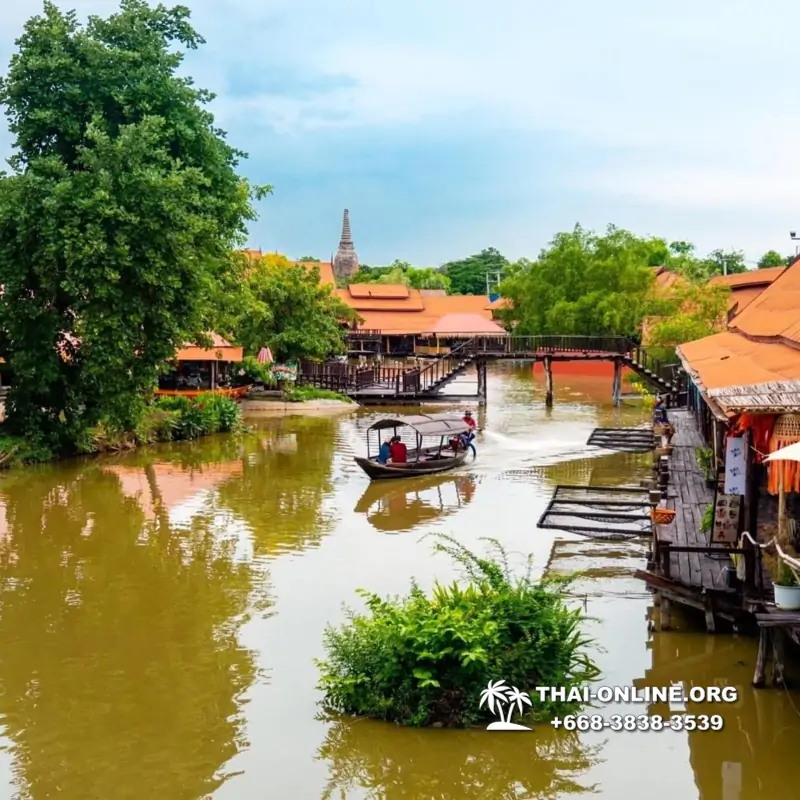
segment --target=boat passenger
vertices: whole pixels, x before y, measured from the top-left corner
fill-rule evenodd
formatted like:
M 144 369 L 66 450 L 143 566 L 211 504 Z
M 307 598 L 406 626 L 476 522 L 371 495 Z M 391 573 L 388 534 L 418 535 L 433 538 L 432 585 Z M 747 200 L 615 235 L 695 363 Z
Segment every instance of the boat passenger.
M 463 419 L 464 423 L 473 431 L 476 429 L 476 423 L 472 415 L 472 413 L 469 409 L 465 411 Z
M 392 438 L 388 437 L 382 444 L 379 451 L 378 458 L 378 462 L 382 464 L 387 464 L 391 457 L 391 448 Z
M 390 447 L 390 454 L 392 463 L 403 464 L 407 462 L 407 447 L 401 440 L 400 436 L 396 436 L 391 440 Z

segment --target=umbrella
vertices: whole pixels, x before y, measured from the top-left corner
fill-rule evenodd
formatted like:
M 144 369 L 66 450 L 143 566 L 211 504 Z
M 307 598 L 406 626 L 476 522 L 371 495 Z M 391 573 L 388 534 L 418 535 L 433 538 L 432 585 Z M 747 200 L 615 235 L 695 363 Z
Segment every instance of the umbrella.
M 800 441 L 777 450 L 765 457 L 764 461 L 796 461 L 800 462 Z M 781 465 L 779 476 L 779 500 L 778 517 L 779 535 L 784 533 L 787 525 L 783 467 Z
M 791 445 L 789 445 L 774 452 L 765 457 L 764 461 L 800 461 L 800 441 Z
M 268 364 L 273 362 L 273 357 L 271 351 L 269 347 L 262 347 L 259 351 L 257 357 L 257 362 L 261 364 Z

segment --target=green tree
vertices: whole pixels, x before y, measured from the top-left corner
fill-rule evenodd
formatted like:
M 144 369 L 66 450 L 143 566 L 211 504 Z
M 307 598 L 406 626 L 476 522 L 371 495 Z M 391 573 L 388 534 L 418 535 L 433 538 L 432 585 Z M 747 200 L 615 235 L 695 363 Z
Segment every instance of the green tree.
M 487 275 L 492 283 L 496 276 L 504 277 L 509 265 L 508 261 L 497 249 L 490 247 L 465 259 L 449 262 L 443 265 L 440 270 L 449 280 L 452 293 L 460 295 L 483 295 L 487 293 Z
M 534 262 L 523 261 L 511 267 L 508 276 L 500 285 L 500 293 L 511 301 L 510 308 L 497 312 L 500 317 L 521 335 L 637 335 L 644 317 L 658 310 L 658 301 L 653 294 L 655 272 L 649 264 L 654 254 L 663 248 L 663 240 L 641 238 L 610 224 L 603 237 L 576 225 L 572 232 L 559 233 Z
M 449 277 L 433 267 L 421 268 L 413 267 L 408 261 L 396 260 L 391 264 L 385 267 L 377 267 L 361 266 L 353 282 L 362 283 L 403 284 L 416 289 L 438 289 L 448 291 L 450 287 Z
M 706 257 L 705 261 L 708 267 L 708 276 L 731 274 L 739 274 L 747 271 L 743 252 L 733 250 L 725 251 L 718 249 L 713 251 Z
M 9 361 L 17 379 L 7 401 L 8 425 L 15 432 L 43 439 L 56 447 L 72 446 L 86 429 L 102 418 L 118 427 L 133 427 L 159 371 L 182 343 L 197 339 L 213 324 L 221 280 L 232 271 L 231 251 L 245 242 L 245 222 L 255 216 L 250 199 L 269 190 L 252 190 L 235 172 L 242 153 L 229 146 L 204 106 L 213 96 L 177 74 L 184 55 L 173 48 L 195 49 L 205 41 L 190 26 L 188 8 L 151 7 L 140 0 L 123 0 L 120 11 L 106 19 L 92 17 L 81 26 L 74 12 L 62 12 L 51 3 L 27 23 L 0 89 L 15 144 L 10 173 L 0 177 L 0 316 L 4 326 L 3 356 Z
M 651 323 L 647 337 L 647 346 L 659 350 L 662 357 L 673 356 L 676 346 L 712 335 L 724 329 L 727 321 L 727 309 L 731 291 L 728 286 L 710 285 L 706 283 L 687 283 L 675 289 L 668 309 L 661 309 L 668 312 Z
M 330 286 L 321 285 L 319 267 L 307 268 L 274 256 L 251 267 L 243 295 L 239 319 L 235 326 L 235 340 L 241 343 L 249 352 L 256 353 L 261 346 L 270 346 L 276 361 L 293 361 L 301 358 L 320 359 L 344 351 L 344 329 L 342 323 L 354 319 L 355 313 L 334 295 Z
M 296 261 L 305 263 L 306 262 L 315 262 L 319 263 L 320 259 L 310 256 L 304 256 L 299 259 Z
M 759 260 L 757 265 L 759 269 L 787 265 L 792 260 L 793 256 L 786 257 L 774 250 L 769 250 Z

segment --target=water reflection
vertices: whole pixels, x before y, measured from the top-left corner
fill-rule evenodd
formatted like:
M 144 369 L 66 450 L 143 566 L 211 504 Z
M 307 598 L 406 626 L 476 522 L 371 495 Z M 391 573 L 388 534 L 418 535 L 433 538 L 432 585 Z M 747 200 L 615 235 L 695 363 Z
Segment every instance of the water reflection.
M 232 557 L 235 542 L 221 536 L 212 514 L 198 514 L 180 530 L 170 525 L 157 489 L 141 487 L 136 498 L 126 495 L 124 477 L 99 465 L 34 471 L 7 476 L 0 488 L 6 524 L 0 558 L 0 711 L 11 747 L 18 797 L 161 797 L 194 799 L 208 794 L 225 781 L 224 764 L 245 745 L 240 696 L 255 678 L 254 656 L 238 644 L 238 630 L 260 587 L 252 570 Z
M 434 798 L 440 800 L 552 800 L 574 794 L 588 795 L 597 791 L 595 787 L 580 780 L 580 775 L 598 760 L 599 747 L 582 744 L 577 736 L 539 726 L 533 735 L 493 736 L 485 731 L 413 730 L 372 720 L 335 719 L 316 757 L 328 762 L 329 778 L 322 798 L 357 797 L 379 800 Z
M 724 729 L 720 731 L 693 731 L 688 733 L 690 759 L 700 800 L 759 800 L 766 797 L 788 798 L 797 796 L 796 743 L 800 710 L 800 693 L 768 689 L 754 690 L 750 683 L 755 656 L 753 640 L 733 637 L 716 638 L 700 633 L 657 632 L 651 640 L 652 666 L 641 680 L 634 682 L 638 686 L 669 686 L 671 681 L 682 681 L 686 688 L 730 685 L 737 687 L 738 699 L 735 704 L 715 704 L 687 702 L 685 714 L 720 714 L 724 719 Z M 666 717 L 673 713 L 683 713 L 681 708 L 671 710 L 667 704 L 651 704 L 648 713 Z
M 451 515 L 471 502 L 477 487 L 477 479 L 473 474 L 433 476 L 424 478 L 396 481 L 378 481 L 370 483 L 354 508 L 355 513 L 364 514 L 372 526 L 378 531 L 395 533 L 412 530 L 415 526 Z

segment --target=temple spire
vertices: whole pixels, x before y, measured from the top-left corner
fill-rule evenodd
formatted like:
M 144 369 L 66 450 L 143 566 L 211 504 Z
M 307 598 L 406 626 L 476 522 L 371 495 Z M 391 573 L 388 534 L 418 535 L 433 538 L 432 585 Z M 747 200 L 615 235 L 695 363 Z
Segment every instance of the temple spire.
M 355 251 L 350 227 L 349 210 L 345 209 L 343 215 L 342 233 L 338 250 L 333 260 L 333 271 L 337 279 L 349 279 L 358 269 L 358 259 Z

